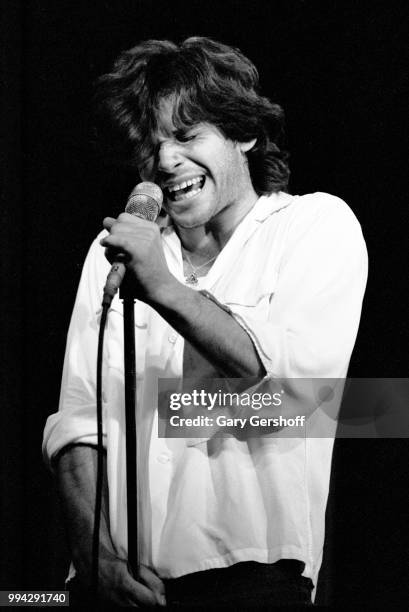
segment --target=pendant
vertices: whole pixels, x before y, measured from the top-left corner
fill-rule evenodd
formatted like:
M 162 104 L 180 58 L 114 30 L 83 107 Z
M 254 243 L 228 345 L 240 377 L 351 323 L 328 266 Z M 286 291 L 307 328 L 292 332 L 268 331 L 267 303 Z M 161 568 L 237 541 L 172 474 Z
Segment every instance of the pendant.
M 197 285 L 198 283 L 198 281 L 197 276 L 195 272 L 192 272 L 191 274 L 186 277 L 185 278 L 185 283 L 191 285 Z

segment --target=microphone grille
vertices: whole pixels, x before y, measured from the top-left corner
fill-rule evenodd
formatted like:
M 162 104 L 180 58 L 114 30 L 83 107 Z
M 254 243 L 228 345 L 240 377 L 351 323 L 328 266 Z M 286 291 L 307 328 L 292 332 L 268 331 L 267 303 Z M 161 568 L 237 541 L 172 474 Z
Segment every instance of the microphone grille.
M 155 221 L 160 212 L 163 200 L 163 195 L 159 186 L 151 182 L 141 182 L 135 186 L 128 198 L 125 210 L 128 213 L 150 221 Z

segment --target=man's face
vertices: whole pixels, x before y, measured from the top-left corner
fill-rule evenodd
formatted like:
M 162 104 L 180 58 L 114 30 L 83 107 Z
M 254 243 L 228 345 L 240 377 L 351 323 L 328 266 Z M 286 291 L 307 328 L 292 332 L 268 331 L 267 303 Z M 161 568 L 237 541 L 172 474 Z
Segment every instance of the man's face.
M 251 182 L 245 152 L 253 146 L 254 142 L 246 143 L 237 143 L 225 138 L 215 126 L 207 123 L 199 123 L 183 133 L 175 129 L 172 120 L 172 102 L 170 98 L 162 100 L 159 111 L 158 131 L 153 137 L 154 152 L 140 169 L 141 179 L 156 182 L 164 191 L 164 207 L 177 225 L 184 228 L 193 228 L 205 225 L 217 215 L 225 217 L 230 215 L 234 208 L 245 208 L 250 200 L 254 203 L 254 192 Z

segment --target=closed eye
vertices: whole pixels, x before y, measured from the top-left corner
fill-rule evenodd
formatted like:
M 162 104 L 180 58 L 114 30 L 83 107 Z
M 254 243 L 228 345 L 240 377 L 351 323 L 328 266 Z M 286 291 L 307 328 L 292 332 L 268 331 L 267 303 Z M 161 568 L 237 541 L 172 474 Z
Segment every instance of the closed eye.
M 175 135 L 176 139 L 180 142 L 186 142 L 190 141 L 194 139 L 196 135 L 196 133 L 191 130 L 176 130 Z

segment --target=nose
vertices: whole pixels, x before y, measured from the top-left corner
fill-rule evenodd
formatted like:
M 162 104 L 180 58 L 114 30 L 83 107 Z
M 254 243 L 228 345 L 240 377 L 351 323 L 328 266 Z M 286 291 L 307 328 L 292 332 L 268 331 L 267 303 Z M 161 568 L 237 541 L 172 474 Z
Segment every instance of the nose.
M 181 153 L 179 144 L 176 142 L 172 142 L 169 141 L 161 143 L 158 149 L 158 155 L 157 159 L 158 163 L 158 171 L 167 173 L 171 173 L 178 166 L 182 164 L 183 158 Z

